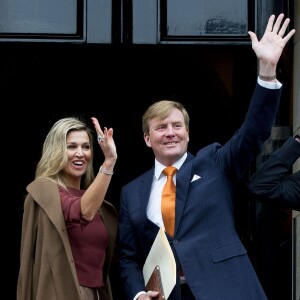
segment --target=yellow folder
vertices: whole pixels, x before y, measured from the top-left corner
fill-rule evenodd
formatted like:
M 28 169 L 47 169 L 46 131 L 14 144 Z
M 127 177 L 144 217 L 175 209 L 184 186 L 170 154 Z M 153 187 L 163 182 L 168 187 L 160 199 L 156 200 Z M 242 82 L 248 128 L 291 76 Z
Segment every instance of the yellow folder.
M 147 257 L 145 263 L 143 267 L 143 273 L 145 284 L 146 286 L 152 274 L 151 282 L 154 276 L 160 276 L 160 278 L 156 278 L 156 281 L 161 279 L 162 289 L 164 291 L 160 291 L 164 294 L 164 299 L 168 299 L 176 283 L 176 262 L 171 248 L 163 228 L 160 228 Z

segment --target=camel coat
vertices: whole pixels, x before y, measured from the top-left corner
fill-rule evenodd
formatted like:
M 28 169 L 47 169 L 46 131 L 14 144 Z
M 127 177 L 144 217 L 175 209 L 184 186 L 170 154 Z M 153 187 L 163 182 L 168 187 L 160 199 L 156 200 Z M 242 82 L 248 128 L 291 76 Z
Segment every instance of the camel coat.
M 22 228 L 20 258 L 20 267 L 17 286 L 17 300 L 64 300 L 68 299 L 77 300 L 81 300 L 80 290 L 73 258 L 66 227 L 61 207 L 60 197 L 57 184 L 46 179 L 37 179 L 30 183 L 27 188 L 28 194 L 24 203 L 24 208 Z M 111 261 L 113 257 L 117 232 L 117 211 L 111 203 L 104 201 L 100 209 L 100 213 L 109 234 L 109 243 L 106 252 L 106 259 L 104 269 L 104 279 L 109 297 L 109 299 L 99 299 L 102 300 L 112 300 L 113 298 L 108 274 Z

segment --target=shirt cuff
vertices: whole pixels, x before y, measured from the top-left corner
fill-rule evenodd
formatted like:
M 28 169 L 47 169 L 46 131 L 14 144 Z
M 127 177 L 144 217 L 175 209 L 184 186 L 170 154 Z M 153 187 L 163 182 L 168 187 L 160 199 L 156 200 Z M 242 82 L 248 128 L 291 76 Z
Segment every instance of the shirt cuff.
M 276 82 L 269 82 L 261 80 L 258 76 L 257 80 L 259 85 L 261 85 L 263 87 L 270 89 L 280 89 L 282 85 L 276 78 Z
M 132 299 L 135 300 L 140 296 L 140 295 L 145 294 L 147 293 L 143 291 L 141 292 L 140 292 Z

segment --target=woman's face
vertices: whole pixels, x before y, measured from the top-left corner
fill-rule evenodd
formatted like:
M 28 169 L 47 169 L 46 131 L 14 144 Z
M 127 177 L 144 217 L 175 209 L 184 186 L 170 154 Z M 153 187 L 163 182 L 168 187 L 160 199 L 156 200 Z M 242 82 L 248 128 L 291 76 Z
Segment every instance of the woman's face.
M 66 141 L 67 145 L 67 151 L 68 161 L 63 171 L 66 179 L 67 185 L 70 187 L 80 188 L 80 181 L 81 177 L 85 174 L 87 168 L 90 162 L 92 154 L 91 151 L 91 147 L 89 137 L 86 131 L 83 130 L 79 131 L 72 131 L 68 133 Z

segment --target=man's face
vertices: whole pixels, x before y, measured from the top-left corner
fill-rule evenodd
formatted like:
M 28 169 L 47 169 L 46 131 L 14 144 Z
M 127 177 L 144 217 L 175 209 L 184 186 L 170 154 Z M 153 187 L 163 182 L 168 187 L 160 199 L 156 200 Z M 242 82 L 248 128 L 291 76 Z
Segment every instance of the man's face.
M 182 113 L 178 108 L 174 108 L 170 113 L 164 120 L 160 121 L 155 118 L 149 121 L 149 133 L 144 135 L 144 139 L 148 147 L 152 148 L 156 158 L 159 162 L 166 166 L 171 165 L 176 161 L 181 158 L 183 154 L 187 151 L 187 148 L 189 140 L 189 132 L 185 125 L 184 118 Z

